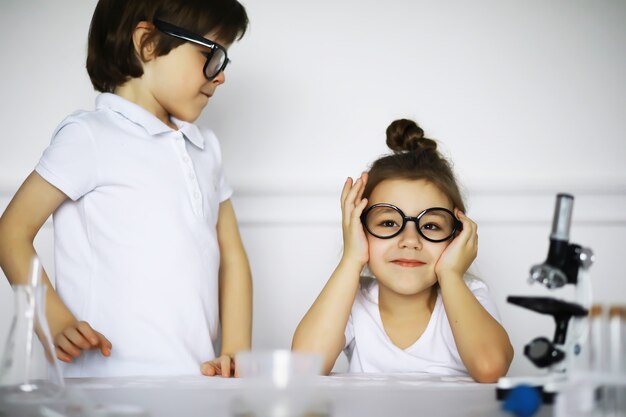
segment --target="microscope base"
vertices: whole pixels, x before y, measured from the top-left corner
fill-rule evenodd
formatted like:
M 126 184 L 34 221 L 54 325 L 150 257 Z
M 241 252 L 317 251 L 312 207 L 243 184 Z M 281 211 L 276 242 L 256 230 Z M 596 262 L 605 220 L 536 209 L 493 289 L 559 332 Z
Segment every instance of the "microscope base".
M 540 393 L 543 403 L 548 404 L 553 404 L 555 396 L 561 389 L 561 388 L 567 381 L 565 374 L 546 374 L 548 375 L 543 375 L 519 377 L 504 377 L 499 379 L 496 388 L 496 396 L 497 400 L 504 400 L 512 389 L 520 385 L 526 385 L 535 388 Z

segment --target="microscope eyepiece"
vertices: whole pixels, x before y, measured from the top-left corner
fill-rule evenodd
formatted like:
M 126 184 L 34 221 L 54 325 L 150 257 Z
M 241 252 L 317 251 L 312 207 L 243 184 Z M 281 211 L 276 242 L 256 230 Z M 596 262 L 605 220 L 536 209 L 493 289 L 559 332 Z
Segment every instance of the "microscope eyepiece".
M 551 289 L 558 288 L 570 283 L 575 283 L 579 265 L 579 261 L 574 259 L 573 252 L 578 246 L 569 244 L 569 237 L 573 210 L 574 196 L 564 193 L 559 193 L 556 198 L 556 202 L 552 224 L 552 228 L 550 236 L 550 244 L 547 259 L 541 264 L 535 265 L 531 268 L 529 282 L 538 282 Z
M 557 194 L 557 198 L 553 220 L 552 227 L 552 231 L 550 237 L 552 239 L 568 242 L 572 216 L 574 199 L 573 195 L 562 193 Z

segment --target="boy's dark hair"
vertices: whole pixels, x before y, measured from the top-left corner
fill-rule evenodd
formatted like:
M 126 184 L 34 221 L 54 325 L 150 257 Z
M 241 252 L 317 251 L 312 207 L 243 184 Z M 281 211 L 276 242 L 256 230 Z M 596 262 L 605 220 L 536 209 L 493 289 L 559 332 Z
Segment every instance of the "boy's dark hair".
M 438 152 L 436 141 L 424 137 L 424 132 L 413 120 L 399 119 L 391 123 L 386 130 L 387 144 L 394 153 L 380 158 L 373 163 L 370 169 L 367 183 L 365 187 L 363 197 L 369 198 L 374 188 L 381 182 L 388 179 L 404 179 L 413 180 L 424 179 L 434 184 L 449 198 L 453 206 L 465 212 L 465 205 L 450 163 Z
M 132 36 L 137 24 L 142 21 L 151 22 L 156 18 L 201 35 L 212 32 L 221 40 L 230 43 L 242 38 L 248 26 L 248 18 L 244 7 L 236 0 L 99 0 L 94 12 L 89 31 L 86 67 L 92 83 L 95 89 L 102 92 L 112 92 L 131 78 L 140 77 L 143 73 L 141 57 L 135 51 Z M 142 41 L 141 47 L 153 43 L 155 56 L 165 55 L 185 41 L 163 34 L 155 28 Z

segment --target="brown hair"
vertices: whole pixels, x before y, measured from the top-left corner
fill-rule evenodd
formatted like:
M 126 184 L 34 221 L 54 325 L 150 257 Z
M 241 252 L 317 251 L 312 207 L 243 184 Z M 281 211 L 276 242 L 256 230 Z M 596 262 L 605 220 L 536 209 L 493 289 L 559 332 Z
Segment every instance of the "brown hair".
M 99 0 L 94 12 L 89 31 L 86 67 L 92 83 L 95 89 L 102 92 L 112 92 L 131 78 L 140 77 L 143 73 L 141 58 L 136 52 L 133 44 L 132 35 L 138 23 L 142 21 L 152 22 L 156 18 L 201 35 L 214 31 L 217 37 L 226 42 L 231 43 L 242 38 L 248 26 L 248 18 L 244 7 L 236 0 Z M 161 33 L 154 28 L 142 41 L 142 51 L 144 46 L 153 43 L 155 56 L 165 55 L 185 41 Z
M 453 206 L 465 212 L 465 204 L 452 169 L 451 163 L 438 152 L 437 144 L 434 140 L 424 137 L 424 132 L 415 121 L 405 119 L 401 119 L 391 122 L 386 131 L 386 143 L 394 153 L 381 157 L 371 165 L 368 181 L 365 188 L 363 197 L 369 198 L 374 188 L 384 180 L 393 179 L 401 179 L 414 180 L 423 179 L 435 184 L 451 201 Z

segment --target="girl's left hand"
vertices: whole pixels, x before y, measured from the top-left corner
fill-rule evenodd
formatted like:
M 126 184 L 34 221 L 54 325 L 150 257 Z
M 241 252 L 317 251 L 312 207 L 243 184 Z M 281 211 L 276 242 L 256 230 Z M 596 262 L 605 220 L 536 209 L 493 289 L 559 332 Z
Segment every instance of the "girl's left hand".
M 442 253 L 435 267 L 435 272 L 439 281 L 444 277 L 449 276 L 458 276 L 462 278 L 476 257 L 478 250 L 478 243 L 477 224 L 468 217 L 459 209 L 455 209 L 455 215 L 463 223 L 463 229 L 450 243 Z
M 203 375 L 210 376 L 221 376 L 227 378 L 233 376 L 238 377 L 234 360 L 231 356 L 223 355 L 208 362 L 204 362 L 201 366 L 201 371 Z

